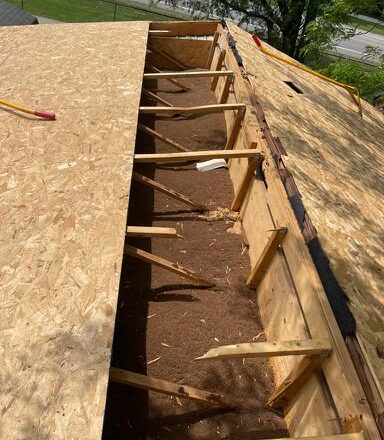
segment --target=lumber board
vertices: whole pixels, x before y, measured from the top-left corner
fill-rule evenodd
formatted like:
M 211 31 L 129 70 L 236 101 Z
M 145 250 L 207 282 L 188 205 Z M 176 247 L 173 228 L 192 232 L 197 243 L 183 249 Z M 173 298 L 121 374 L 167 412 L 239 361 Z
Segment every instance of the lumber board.
M 78 439 L 97 440 L 101 439 L 125 231 L 142 77 L 144 69 L 148 23 L 123 22 L 118 23 L 50 24 L 38 26 L 0 27 L 0 72 L 4 97 L 24 105 L 45 108 L 56 112 L 56 121 L 48 121 L 0 110 L 1 167 L 0 216 L 0 272 L 1 408 L 0 439 Z
M 240 208 L 243 202 L 247 192 L 250 186 L 251 181 L 257 168 L 261 164 L 261 160 L 254 159 L 253 157 L 248 160 L 248 165 L 246 171 L 242 180 L 237 190 L 233 201 L 231 207 L 231 211 L 239 211 Z
M 294 368 L 277 388 L 268 399 L 268 406 L 275 408 L 280 408 L 285 410 L 290 404 L 293 399 L 300 391 L 304 385 L 313 375 L 320 365 L 320 356 L 304 356 L 297 364 Z
M 212 60 L 213 60 L 217 44 L 220 34 L 220 32 L 219 31 L 215 31 L 211 45 L 207 59 L 205 66 L 208 70 L 209 69 L 211 68 Z
M 173 153 L 138 154 L 135 154 L 134 158 L 135 162 L 140 163 L 153 162 L 157 163 L 172 162 L 183 162 L 205 160 L 217 158 L 229 159 L 232 158 L 245 158 L 254 157 L 262 161 L 262 155 L 258 151 L 246 149 L 247 150 L 222 150 L 200 151 Z
M 331 346 L 329 341 L 324 339 L 306 339 L 308 340 L 273 342 L 263 342 L 241 343 L 232 345 L 220 346 L 210 350 L 205 354 L 195 359 L 200 361 L 214 359 L 248 358 L 281 356 L 298 355 L 304 355 L 308 356 L 317 355 L 324 355 L 331 352 Z
M 138 226 L 128 226 L 126 230 L 126 237 L 159 237 L 172 238 L 181 237 L 177 232 L 175 228 L 165 227 L 160 227 Z
M 166 30 L 150 30 L 148 31 L 149 37 L 154 36 L 170 36 L 173 34 L 170 31 Z
M 215 70 L 210 71 L 213 72 L 219 72 L 223 73 L 230 72 L 230 71 L 225 70 L 224 72 L 222 69 L 223 63 L 225 59 L 226 54 L 226 50 L 222 49 L 219 54 L 216 65 Z M 227 76 L 225 75 L 219 75 L 215 74 L 213 80 L 212 78 L 211 86 L 211 90 L 215 92 L 218 82 L 220 76 Z M 233 77 L 233 72 L 231 72 L 231 74 Z
M 278 253 L 271 266 L 260 284 L 257 292 L 252 299 L 258 304 L 264 327 L 268 340 L 305 339 L 311 337 L 303 315 L 292 278 L 284 255 Z M 292 436 L 326 435 L 341 432 L 341 423 L 333 401 L 325 387 L 322 377 L 315 373 L 298 393 L 285 413 L 285 420 Z M 255 179 L 253 179 L 242 206 L 240 213 L 245 239 L 249 245 L 251 265 L 255 264 L 264 247 L 265 231 L 277 228 L 267 203 L 267 184 L 261 171 L 257 170 Z M 236 59 L 228 44 L 225 30 L 219 41 L 219 46 L 227 49 L 226 66 L 235 72 L 228 103 L 241 102 L 247 105 L 248 109 L 243 128 L 240 132 L 234 148 L 258 148 L 263 145 L 263 132 L 254 114 L 252 104 Z M 295 356 L 269 358 L 272 367 L 276 383 L 281 383 L 296 365 L 299 358 Z M 234 159 L 228 165 L 235 192 L 239 187 L 247 165 L 246 161 Z M 233 113 L 227 111 L 224 115 L 227 121 L 227 133 L 233 122 Z M 263 161 L 263 168 L 267 169 L 271 157 L 267 155 L 268 161 Z M 220 96 L 219 89 L 215 93 Z
M 172 104 L 166 100 L 162 98 L 153 92 L 144 88 L 142 88 L 142 94 L 155 101 L 159 102 L 164 105 L 170 107 L 172 107 Z
M 345 345 L 331 308 L 314 265 L 304 242 L 302 234 L 287 197 L 285 189 L 275 166 L 265 168 L 265 177 L 268 187 L 266 194 L 266 198 L 272 218 L 277 222 L 284 222 L 288 227 L 290 232 L 283 244 L 283 250 L 304 316 L 311 336 L 315 338 L 329 338 L 332 343 L 333 350 L 329 358 L 323 364 L 323 372 L 330 390 L 340 420 L 343 425 L 356 416 L 358 417 L 367 437 L 374 439 L 379 435 L 376 425 L 354 367 Z M 248 86 L 245 78 L 244 83 L 252 100 L 252 108 L 257 116 L 260 125 L 263 129 L 264 135 L 268 136 L 268 127 L 265 122 L 265 115 L 260 113 L 256 100 L 255 90 Z M 228 23 L 230 29 L 238 43 L 238 48 L 242 46 L 241 57 L 249 63 L 249 53 L 246 48 L 249 36 L 245 34 L 239 45 L 239 35 L 244 32 Z M 267 157 L 273 162 L 266 139 L 262 144 Z M 254 55 L 254 48 L 252 48 L 252 58 Z
M 233 76 L 233 71 L 213 70 L 203 70 L 201 71 L 177 71 L 171 72 L 149 73 L 144 73 L 144 79 L 156 80 L 160 79 L 183 78 L 205 78 L 216 77 L 214 78 Z
M 158 31 L 164 30 L 168 31 L 169 36 L 208 35 L 213 35 L 216 30 L 218 25 L 221 21 L 185 21 L 181 22 L 150 22 L 150 30 L 153 31 L 157 30 Z
M 199 284 L 209 287 L 213 287 L 215 284 L 212 282 L 204 279 L 194 272 L 190 270 L 183 267 L 177 263 L 174 263 L 153 254 L 137 248 L 126 244 L 124 247 L 124 252 L 128 255 L 141 260 L 170 271 Z
M 281 244 L 286 236 L 288 232 L 288 228 L 285 227 L 273 230 L 260 256 L 255 265 L 252 269 L 248 279 L 247 280 L 247 285 L 252 288 L 256 288 L 264 276 L 276 254 L 278 248 Z
M 207 208 L 203 204 L 199 204 L 183 194 L 173 190 L 174 189 L 169 188 L 164 185 L 137 172 L 133 172 L 132 176 L 134 180 L 140 183 L 150 187 L 156 190 L 189 206 L 196 210 L 203 211 Z
M 321 436 L 299 437 L 279 438 L 275 440 L 289 440 L 293 439 L 300 440 L 365 440 L 365 439 L 364 435 L 360 432 L 356 432 L 358 433 L 341 434 L 331 435 Z
M 240 103 L 235 103 L 233 104 L 219 104 L 205 105 L 189 107 L 175 107 L 175 106 L 171 108 L 167 107 L 163 107 L 157 106 L 158 107 L 144 106 L 140 106 L 140 113 L 145 114 L 167 113 L 180 114 L 180 113 L 195 114 L 202 113 L 200 114 L 217 113 L 224 111 L 237 110 L 244 108 L 244 105 Z
M 219 103 L 222 104 L 227 102 L 230 91 L 231 84 L 233 83 L 233 76 L 226 77 L 222 91 L 221 97 L 220 98 Z
M 384 203 L 383 179 L 384 175 L 384 161 L 382 147 L 384 140 L 384 116 L 363 100 L 363 122 L 357 113 L 356 106 L 347 92 L 304 72 L 282 66 L 256 50 L 250 38 L 239 29 L 229 24 L 243 60 L 245 69 L 250 73 L 250 81 L 258 96 L 273 137 L 279 137 L 287 154 L 284 158 L 284 164 L 292 175 L 300 192 L 304 205 L 315 227 L 323 249 L 328 257 L 331 269 L 350 300 L 350 307 L 357 321 L 357 333 L 361 339 L 379 382 L 384 390 L 384 359 L 378 356 L 376 348 L 384 345 L 384 333 L 378 329 L 383 327 L 384 305 L 384 278 L 376 276 L 384 263 L 381 239 L 383 235 L 382 207 Z M 293 81 L 305 94 L 298 95 L 285 85 L 286 80 Z M 330 119 L 329 108 L 334 110 Z
M 191 89 L 187 86 L 186 86 L 175 79 L 174 79 L 171 77 L 164 77 L 162 78 L 157 78 L 159 79 L 163 79 L 173 84 L 186 92 L 187 92 Z M 155 73 L 154 75 L 162 74 L 161 70 L 156 67 L 148 62 L 146 62 L 146 67 L 148 67 L 152 70 L 156 72 Z M 147 77 L 145 75 L 153 75 L 151 74 L 144 74 L 144 79 L 153 79 L 149 77 Z
M 184 151 L 185 152 L 190 151 L 189 149 L 185 147 L 173 140 L 151 128 L 139 123 L 138 125 L 138 129 L 149 135 L 154 137 L 160 140 L 176 149 L 180 151 Z
M 236 141 L 240 131 L 241 127 L 246 111 L 246 107 L 241 107 L 238 111 L 234 119 L 230 134 L 227 140 L 225 147 L 226 151 L 232 149 Z
M 220 394 L 206 391 L 182 384 L 167 381 L 150 376 L 143 375 L 122 369 L 111 367 L 110 377 L 113 382 L 115 382 L 140 388 L 183 398 L 191 399 L 215 405 L 226 406 L 224 402 L 224 396 Z

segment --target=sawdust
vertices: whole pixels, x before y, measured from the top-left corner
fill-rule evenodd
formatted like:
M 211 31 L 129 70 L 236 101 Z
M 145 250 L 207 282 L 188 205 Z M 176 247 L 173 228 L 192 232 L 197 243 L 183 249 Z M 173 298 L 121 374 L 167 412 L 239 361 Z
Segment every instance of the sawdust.
M 210 210 L 205 213 L 198 216 L 199 219 L 202 219 L 207 221 L 211 221 L 230 220 L 236 222 L 238 218 L 239 213 L 237 212 L 231 211 L 230 209 L 226 208 L 219 207 L 214 210 Z

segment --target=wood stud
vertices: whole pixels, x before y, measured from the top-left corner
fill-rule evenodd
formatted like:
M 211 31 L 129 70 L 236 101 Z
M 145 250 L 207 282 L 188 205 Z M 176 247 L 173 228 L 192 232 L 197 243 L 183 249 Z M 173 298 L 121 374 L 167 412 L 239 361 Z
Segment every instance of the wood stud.
M 226 77 L 220 100 L 220 104 L 226 103 L 228 99 L 230 90 L 230 87 L 233 82 L 234 78 L 234 75 L 232 75 Z
M 126 244 L 124 247 L 124 253 L 133 257 L 170 271 L 190 280 L 194 282 L 207 287 L 212 287 L 216 285 L 212 282 L 199 277 L 196 273 L 190 270 L 183 267 L 177 263 L 171 262 L 163 258 L 150 253 L 138 248 Z
M 219 30 L 214 33 L 213 39 L 207 59 L 205 68 L 210 69 L 213 59 L 215 51 L 220 34 Z
M 233 123 L 230 136 L 229 137 L 225 146 L 225 149 L 228 150 L 232 149 L 234 146 L 241 128 L 242 123 L 246 112 L 246 107 L 244 106 L 239 108 Z
M 128 237 L 144 237 L 177 238 L 184 238 L 178 234 L 175 228 L 163 227 L 136 226 L 127 226 L 126 235 Z
M 220 359 L 269 357 L 295 355 L 305 355 L 309 356 L 316 355 L 322 355 L 329 354 L 332 348 L 329 341 L 325 339 L 308 339 L 306 340 L 300 340 L 276 342 L 263 342 L 241 343 L 233 345 L 221 346 L 210 350 L 205 354 L 195 359 L 201 361 L 205 360 Z
M 224 111 L 236 110 L 240 111 L 242 109 L 245 115 L 246 107 L 244 104 L 233 103 L 225 104 L 221 104 L 205 105 L 186 107 L 178 107 L 174 106 L 170 107 L 168 106 L 164 107 L 158 106 L 141 106 L 139 110 L 141 114 L 158 114 L 170 113 L 175 115 L 186 114 L 201 114 L 218 113 Z
M 152 80 L 161 79 L 188 78 L 206 78 L 213 77 L 217 81 L 219 77 L 229 77 L 233 76 L 233 71 L 222 70 L 218 69 L 219 70 L 201 71 L 180 71 L 153 73 L 144 73 L 144 79 Z
M 264 157 L 260 157 L 254 158 L 254 157 L 248 159 L 247 169 L 236 193 L 233 201 L 231 207 L 231 211 L 239 211 L 244 200 L 256 169 L 259 167 Z
M 200 401 L 213 405 L 226 406 L 223 400 L 225 398 L 221 394 L 213 393 L 205 391 L 182 384 L 173 383 L 160 379 L 136 373 L 122 369 L 112 367 L 110 371 L 110 377 L 111 381 L 139 388 L 179 397 Z
M 158 132 L 155 130 L 140 123 L 138 123 L 138 129 L 147 134 L 161 140 L 162 141 L 167 144 L 180 151 L 186 152 L 190 151 L 189 149 L 181 145 L 175 141 Z
M 284 239 L 287 234 L 288 230 L 286 227 L 284 227 L 277 229 L 273 230 L 271 235 L 268 240 L 260 256 L 251 272 L 251 273 L 247 281 L 247 285 L 252 288 L 256 288 L 264 276 L 275 256 L 278 248 Z
M 222 50 L 221 50 L 218 58 L 215 70 L 215 72 L 222 71 L 222 66 L 225 59 L 226 54 L 226 50 L 224 49 Z M 215 75 L 211 83 L 211 90 L 214 91 L 215 91 L 218 83 L 219 77 L 218 75 Z M 234 73 L 232 72 L 231 72 L 232 74 Z
M 321 358 L 318 356 L 304 356 L 272 394 L 268 401 L 268 405 L 273 408 L 287 410 L 292 399 L 312 376 L 316 370 L 320 367 Z
M 228 150 L 193 151 L 176 153 L 141 154 L 135 154 L 134 159 L 136 163 L 165 163 L 184 162 L 204 160 L 219 158 L 227 159 L 236 158 L 246 158 L 253 157 L 260 161 L 262 160 L 262 155 L 259 151 L 245 149 L 237 150 Z
M 172 104 L 157 95 L 151 91 L 148 90 L 144 88 L 142 90 L 142 94 L 143 94 L 149 98 L 154 101 L 156 101 L 168 107 L 172 107 Z
M 185 204 L 198 211 L 203 211 L 207 208 L 205 206 L 194 201 L 188 197 L 167 187 L 164 185 L 137 172 L 133 172 L 132 176 L 133 180 L 150 187 L 160 192 Z
M 184 85 L 178 81 L 172 78 L 164 78 L 164 79 L 180 88 L 181 89 L 187 92 L 190 91 L 190 88 Z M 157 73 L 162 73 L 161 70 L 149 63 L 146 63 L 146 66 L 150 68 L 152 70 Z M 145 78 L 145 73 L 144 75 L 144 80 Z

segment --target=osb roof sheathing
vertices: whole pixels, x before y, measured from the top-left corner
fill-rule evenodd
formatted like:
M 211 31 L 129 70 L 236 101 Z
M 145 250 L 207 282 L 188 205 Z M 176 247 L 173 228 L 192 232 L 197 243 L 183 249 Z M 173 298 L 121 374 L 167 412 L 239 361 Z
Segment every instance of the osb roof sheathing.
M 0 315 L 0 368 L 1 382 L 0 405 L 2 410 L 0 437 L 10 439 L 74 438 L 100 439 L 101 435 L 126 222 L 136 129 L 149 23 L 141 22 L 124 23 L 43 25 L 23 27 L 0 28 L 0 85 L 2 97 L 33 108 L 43 108 L 57 112 L 57 121 L 48 121 L 0 108 Z
M 383 277 L 384 219 L 384 116 L 367 103 L 363 102 L 363 118 L 359 117 L 358 110 L 347 91 L 272 58 L 259 50 L 249 34 L 229 22 L 228 26 L 235 41 L 246 71 L 264 111 L 268 123 L 274 136 L 279 137 L 287 154 L 283 158 L 286 168 L 292 173 L 302 197 L 304 205 L 317 230 L 320 241 L 338 281 L 348 296 L 351 309 L 357 321 L 357 333 L 363 343 L 376 375 L 384 390 L 384 359 L 377 354 L 384 348 L 384 281 Z M 296 93 L 283 81 L 291 81 L 302 90 L 303 94 Z

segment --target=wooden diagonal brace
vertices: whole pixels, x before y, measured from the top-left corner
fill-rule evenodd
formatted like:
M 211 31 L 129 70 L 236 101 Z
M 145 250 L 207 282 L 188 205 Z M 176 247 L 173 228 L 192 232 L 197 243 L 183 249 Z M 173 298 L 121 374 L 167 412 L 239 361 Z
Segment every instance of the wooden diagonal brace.
M 172 104 L 157 95 L 151 91 L 148 90 L 144 88 L 142 88 L 142 94 L 143 94 L 149 98 L 154 101 L 156 101 L 168 107 L 172 107 Z
M 145 133 L 158 139 L 171 146 L 179 151 L 190 151 L 189 149 L 181 145 L 175 141 L 156 131 L 151 128 L 139 123 L 138 125 L 138 129 Z
M 184 195 L 171 189 L 160 183 L 143 175 L 136 172 L 133 172 L 132 176 L 134 180 L 140 183 L 150 187 L 162 193 L 183 203 L 189 206 L 198 211 L 203 211 L 207 208 L 205 206 L 196 202 Z
M 325 339 L 309 339 L 305 340 L 299 340 L 275 342 L 263 342 L 241 343 L 233 345 L 220 346 L 210 350 L 205 354 L 195 359 L 196 360 L 225 359 L 238 358 L 246 358 L 269 357 L 295 355 L 309 355 L 307 356 L 328 354 L 332 349 L 330 342 Z
M 226 50 L 224 49 L 222 50 L 221 50 L 218 58 L 216 66 L 215 71 L 221 71 L 222 67 L 226 54 Z M 211 90 L 214 91 L 215 91 L 218 83 L 219 77 L 217 76 L 215 76 L 212 81 L 211 84 Z
M 246 107 L 242 107 L 238 109 L 238 110 L 233 123 L 230 135 L 225 146 L 226 151 L 227 150 L 231 150 L 234 146 L 241 128 L 242 123 L 246 112 Z
M 228 76 L 226 77 L 224 85 L 219 103 L 222 104 L 227 102 L 230 90 L 230 87 L 234 79 L 234 78 L 233 74 L 232 76 Z
M 312 376 L 315 371 L 319 368 L 321 360 L 320 356 L 306 356 L 298 362 L 288 375 L 272 394 L 269 398 L 268 403 L 269 406 L 276 409 L 288 409 L 290 403 L 292 399 Z
M 273 231 L 266 244 L 249 277 L 247 281 L 247 284 L 249 287 L 256 288 L 264 276 L 275 256 L 278 248 L 284 239 L 287 234 L 288 230 L 286 227 L 282 227 Z
M 214 34 L 212 43 L 210 49 L 207 59 L 205 67 L 208 69 L 210 69 L 214 55 L 217 44 L 220 34 L 219 30 L 218 32 L 217 30 Z
M 148 376 L 117 368 L 112 367 L 110 371 L 110 377 L 111 381 L 161 393 L 195 400 L 211 404 L 212 405 L 227 406 L 224 402 L 224 395 L 209 392 L 181 384 L 169 382 L 164 380 Z
M 254 173 L 263 160 L 262 156 L 255 158 L 248 158 L 248 164 L 246 172 L 235 195 L 234 199 L 231 206 L 231 211 L 239 211 L 244 200 L 252 179 Z
M 187 70 L 187 66 L 162 49 L 156 47 L 155 48 L 153 44 L 149 43 L 149 47 L 150 51 L 154 52 L 154 53 L 159 55 L 168 61 L 169 61 L 178 67 L 183 70 Z
M 190 88 L 184 85 L 178 81 L 174 79 L 170 78 L 164 78 L 169 82 L 170 82 L 186 92 L 190 91 Z M 151 64 L 147 63 L 146 62 L 147 67 L 158 73 L 161 73 L 161 70 Z
M 211 287 L 216 285 L 210 281 L 206 280 L 202 278 L 198 277 L 196 273 L 177 264 L 145 251 L 129 245 L 124 245 L 124 253 L 133 257 L 170 271 L 190 280 L 204 286 Z

